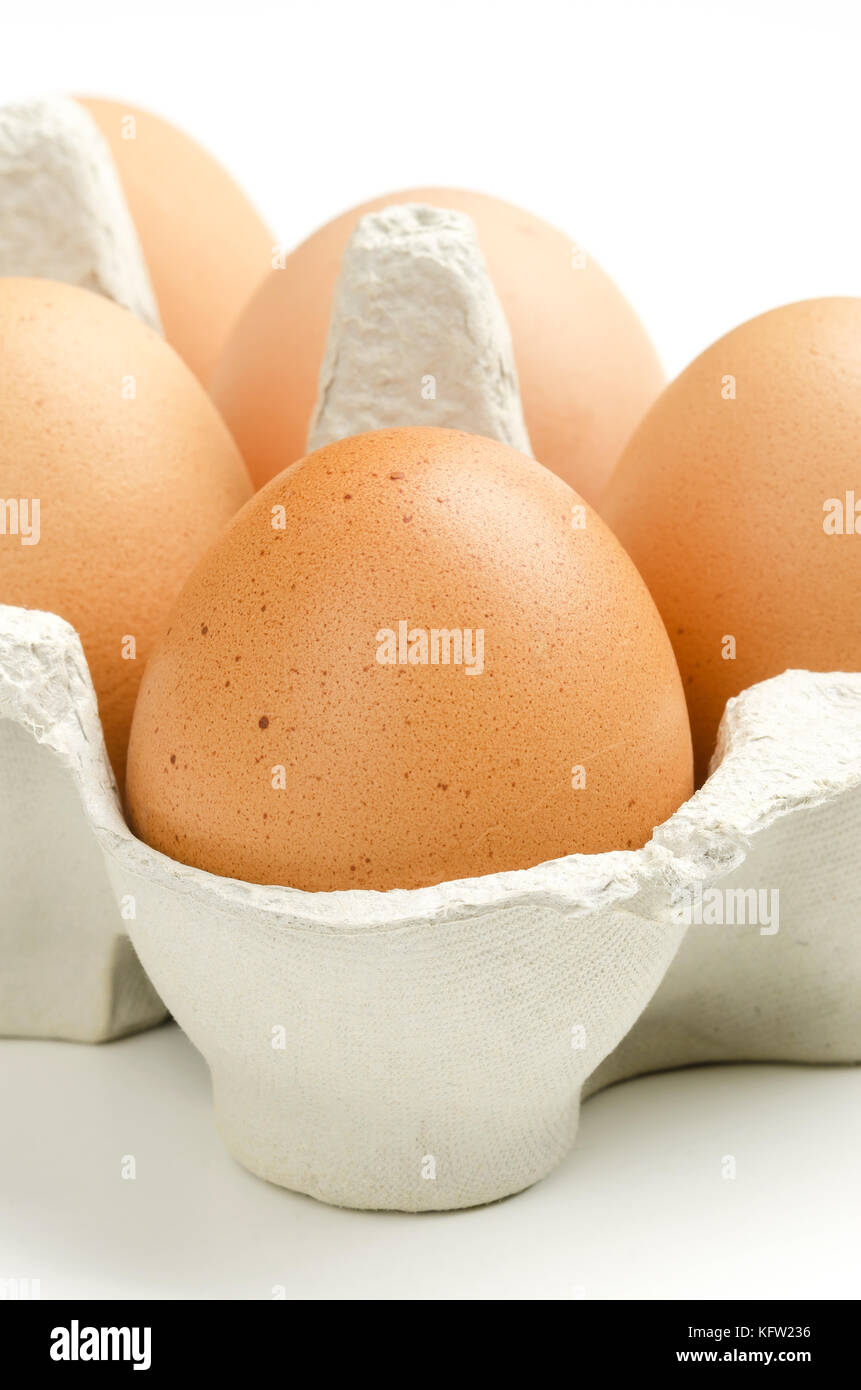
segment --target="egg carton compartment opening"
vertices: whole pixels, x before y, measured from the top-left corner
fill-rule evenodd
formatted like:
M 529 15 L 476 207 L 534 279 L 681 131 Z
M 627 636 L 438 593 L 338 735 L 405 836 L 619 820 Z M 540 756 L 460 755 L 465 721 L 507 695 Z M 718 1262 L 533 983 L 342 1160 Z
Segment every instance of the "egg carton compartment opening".
M 524 870 L 407 891 L 315 893 L 221 879 L 174 862 L 137 841 L 126 827 L 102 741 L 96 701 L 78 636 L 56 615 L 0 607 L 0 745 L 2 774 L 0 892 L 0 1033 L 95 1041 L 157 1023 L 169 1008 L 211 1067 L 219 1130 L 238 1161 L 267 1179 L 340 1205 L 411 1210 L 456 1208 L 491 1201 L 532 1184 L 559 1163 L 574 1142 L 581 1096 L 638 1072 L 693 1062 L 741 1059 L 852 1062 L 861 1056 L 858 847 L 861 836 L 861 675 L 790 672 L 750 689 L 728 704 L 712 777 L 640 850 L 567 858 Z M 686 924 L 686 908 L 733 889 L 777 892 L 780 912 L 741 926 Z

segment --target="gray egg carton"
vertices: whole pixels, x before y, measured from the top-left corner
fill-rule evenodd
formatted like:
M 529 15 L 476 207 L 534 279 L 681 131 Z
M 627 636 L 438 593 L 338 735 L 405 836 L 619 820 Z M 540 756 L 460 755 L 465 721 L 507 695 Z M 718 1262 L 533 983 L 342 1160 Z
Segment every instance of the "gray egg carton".
M 230 881 L 177 863 L 137 841 L 126 827 L 101 738 L 95 698 L 77 634 L 56 615 L 0 607 L 0 1032 L 99 1041 L 159 1022 L 169 1009 L 210 1065 L 219 1129 L 232 1154 L 260 1176 L 336 1204 L 410 1210 L 452 1208 L 493 1200 L 533 1183 L 560 1162 L 575 1140 L 581 1095 L 638 1072 L 704 1060 L 856 1061 L 861 1053 L 858 851 L 861 844 L 861 675 L 790 672 L 748 690 L 728 705 L 712 776 L 642 850 L 570 857 L 533 868 L 409 891 L 316 893 Z M 684 910 L 698 889 L 768 893 L 767 910 L 744 925 L 686 925 Z
M 710 1060 L 856 1061 L 861 1057 L 861 893 L 857 882 L 861 829 L 861 675 L 789 671 L 728 702 L 709 781 L 640 850 L 571 857 L 516 871 L 407 891 L 309 893 L 224 879 L 180 864 L 140 843 L 127 828 L 104 748 L 95 695 L 77 633 L 57 615 L 0 606 L 0 1033 L 99 1042 L 156 1024 L 171 1012 L 210 1065 L 219 1130 L 236 1159 L 267 1179 L 335 1204 L 416 1211 L 471 1206 L 523 1189 L 550 1171 L 574 1144 L 581 1099 L 604 1085 L 649 1070 Z M 345 256 L 312 429 L 317 442 L 375 424 L 456 424 L 527 445 L 508 332 L 467 218 L 408 207 L 365 218 Z M 436 336 L 456 330 L 456 391 L 446 389 L 446 358 L 414 321 L 431 294 Z M 368 289 L 396 283 L 404 311 L 390 356 L 349 351 L 351 334 L 370 344 L 392 329 L 392 296 Z M 429 355 L 437 364 L 433 397 L 418 390 Z

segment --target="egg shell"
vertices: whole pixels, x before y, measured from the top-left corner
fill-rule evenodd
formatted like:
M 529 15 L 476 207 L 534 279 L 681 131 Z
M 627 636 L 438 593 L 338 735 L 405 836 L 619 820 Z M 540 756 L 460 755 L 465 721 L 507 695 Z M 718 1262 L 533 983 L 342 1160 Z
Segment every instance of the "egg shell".
M 244 304 L 272 264 L 273 236 L 253 206 L 225 169 L 209 153 L 185 133 L 150 112 L 117 101 L 88 97 L 80 99 L 108 140 L 151 275 L 167 339 L 202 382 L 206 383 Z
M 861 670 L 861 520 L 861 299 L 836 298 L 801 302 L 780 308 L 747 322 L 711 346 L 668 387 L 632 437 L 610 484 L 600 509 L 644 577 L 664 619 L 679 662 L 690 709 L 698 779 L 704 778 L 726 700 L 749 686 L 792 667 L 818 671 Z M 843 531 L 827 532 L 835 516 Z
M 511 329 L 527 427 L 536 457 L 594 504 L 632 430 L 665 383 L 659 361 L 643 327 L 612 281 L 562 233 L 528 212 L 483 194 L 440 188 L 411 190 L 381 196 L 334 219 L 294 250 L 283 267 L 269 273 L 239 320 L 211 381 L 211 389 L 240 446 L 258 487 L 305 453 L 308 428 L 315 401 L 336 279 L 347 241 L 362 215 L 396 204 L 419 203 L 465 212 L 475 221 L 480 245 Z
M 0 278 L 0 498 L 5 503 L 0 541 L 0 603 L 61 614 L 80 633 L 96 687 L 108 749 L 118 778 L 122 780 L 134 699 L 149 649 L 185 579 L 210 542 L 251 493 L 250 479 L 229 433 L 202 387 L 163 340 L 126 310 L 91 291 L 40 279 Z M 128 636 L 135 638 L 135 659 L 123 659 Z
M 549 471 L 505 445 L 456 431 L 413 427 L 359 435 L 318 450 L 278 477 L 243 510 L 191 577 L 145 672 L 130 742 L 127 797 L 132 826 L 143 840 L 182 862 L 250 882 L 278 883 L 309 890 L 409 887 L 532 865 L 564 854 L 639 847 L 691 791 L 691 749 L 683 693 L 668 638 L 635 569 L 598 517 L 585 508 L 583 528 L 573 525 L 580 498 Z M 432 630 L 459 630 L 476 659 L 433 664 Z M 400 623 L 412 644 L 418 629 L 430 634 L 427 652 L 415 662 L 400 648 Z M 579 766 L 585 767 L 585 787 L 573 784 Z

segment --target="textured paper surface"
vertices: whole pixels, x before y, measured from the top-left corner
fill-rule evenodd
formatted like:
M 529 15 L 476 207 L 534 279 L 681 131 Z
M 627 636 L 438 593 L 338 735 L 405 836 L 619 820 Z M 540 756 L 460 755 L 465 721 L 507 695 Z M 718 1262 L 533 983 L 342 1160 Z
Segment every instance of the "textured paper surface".
M 406 204 L 363 216 L 346 247 L 336 287 L 326 351 L 320 373 L 319 394 L 309 429 L 308 451 L 350 435 L 387 427 L 424 425 L 462 429 L 499 440 L 528 454 L 531 450 L 523 417 L 509 328 L 479 248 L 474 223 L 466 215 L 421 204 Z
M 151 327 L 161 332 L 160 318 L 140 243 L 123 193 L 110 148 L 89 113 L 75 101 L 54 97 L 0 106 L 0 275 L 46 278 L 93 290 L 129 309 Z
M 78 991 L 79 978 L 104 976 L 124 925 L 154 986 L 211 1066 L 219 1130 L 237 1158 L 262 1176 L 337 1204 L 414 1210 L 463 1206 L 493 1200 L 538 1180 L 566 1155 L 576 1132 L 581 1091 L 656 1066 L 728 1056 L 849 1061 L 861 1052 L 858 955 L 857 847 L 861 797 L 861 676 L 792 672 L 753 688 L 732 704 L 724 724 L 720 762 L 706 786 L 639 851 L 572 857 L 530 869 L 410 891 L 311 894 L 220 879 L 174 862 L 136 841 L 125 826 L 110 776 L 79 640 L 71 628 L 54 616 L 0 608 L 0 720 L 8 776 L 30 737 L 53 763 L 51 787 L 83 821 L 74 834 L 90 836 L 90 887 L 64 880 L 47 834 L 35 832 L 32 864 L 66 906 L 64 950 L 58 952 L 55 920 L 21 911 L 8 849 L 1 864 L 0 954 L 5 976 L 32 985 L 28 1032 L 59 1032 L 48 1012 Z M 690 884 L 764 883 L 780 889 L 782 925 L 777 933 L 680 925 L 677 908 Z M 126 981 L 124 1030 L 145 1023 L 139 992 Z M 105 874 L 114 891 L 114 913 L 101 893 Z M 134 917 L 122 923 L 118 903 L 134 903 Z M 20 1000 L 3 994 L 2 1009 L 21 1009 Z M 23 787 L 36 787 L 24 760 Z
M 706 834 L 716 843 L 739 839 L 746 848 L 740 862 L 717 879 L 722 889 L 779 888 L 779 931 L 772 935 L 749 926 L 692 924 L 653 1001 L 625 1040 L 590 1081 L 587 1093 L 634 1074 L 696 1063 L 755 1060 L 832 1063 L 861 1061 L 861 675 L 826 675 L 792 671 L 776 681 L 761 683 L 727 704 L 710 778 L 699 794 L 655 835 L 680 858 Z
M 162 1021 L 167 1013 L 138 962 L 109 880 L 94 823 L 94 808 L 123 827 L 89 674 L 77 634 L 55 615 L 0 606 L 0 1035 L 55 1038 L 98 1043 Z

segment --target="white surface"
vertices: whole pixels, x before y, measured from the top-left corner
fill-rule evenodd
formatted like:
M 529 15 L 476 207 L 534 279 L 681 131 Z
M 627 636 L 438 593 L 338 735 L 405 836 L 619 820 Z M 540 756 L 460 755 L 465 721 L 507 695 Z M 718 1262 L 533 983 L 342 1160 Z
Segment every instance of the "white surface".
M 256 1179 L 231 1160 L 216 1135 L 205 1065 L 175 1025 L 97 1048 L 58 1043 L 4 1042 L 0 1048 L 0 1277 L 40 1278 L 43 1297 L 207 1297 L 269 1299 L 280 1284 L 289 1298 L 374 1299 L 857 1297 L 860 1293 L 861 1205 L 854 1199 L 861 1156 L 861 1068 L 754 1067 L 697 1068 L 624 1083 L 586 1102 L 578 1146 L 556 1172 L 533 1189 L 494 1206 L 450 1214 L 368 1214 L 333 1209 Z M 121 1178 L 123 1155 L 136 1157 L 137 1179 Z M 721 1178 L 726 1154 L 736 1157 L 737 1178 Z

